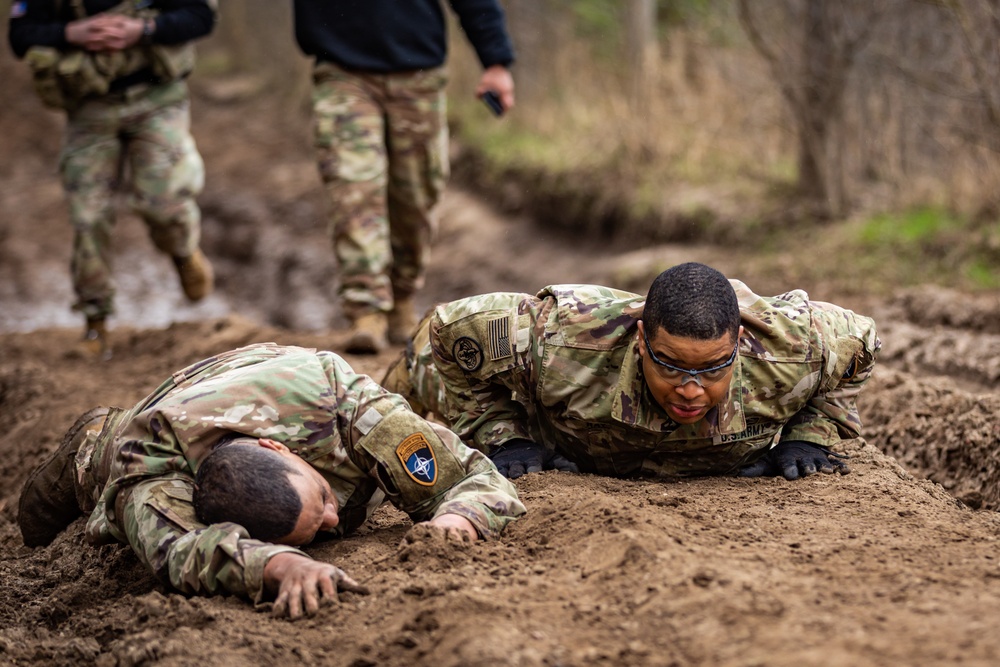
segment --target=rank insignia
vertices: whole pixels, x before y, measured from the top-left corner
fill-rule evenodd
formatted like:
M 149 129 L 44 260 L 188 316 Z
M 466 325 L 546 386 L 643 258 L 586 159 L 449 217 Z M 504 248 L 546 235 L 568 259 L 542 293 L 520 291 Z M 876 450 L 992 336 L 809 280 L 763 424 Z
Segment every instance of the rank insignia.
M 468 372 L 473 372 L 479 369 L 482 365 L 484 357 L 482 348 L 476 340 L 468 337 L 461 337 L 456 340 L 453 346 L 452 352 L 455 359 L 459 366 L 464 370 Z
M 403 440 L 396 448 L 396 453 L 403 465 L 408 476 L 420 485 L 431 486 L 435 484 L 437 473 L 435 455 L 423 433 L 414 433 Z

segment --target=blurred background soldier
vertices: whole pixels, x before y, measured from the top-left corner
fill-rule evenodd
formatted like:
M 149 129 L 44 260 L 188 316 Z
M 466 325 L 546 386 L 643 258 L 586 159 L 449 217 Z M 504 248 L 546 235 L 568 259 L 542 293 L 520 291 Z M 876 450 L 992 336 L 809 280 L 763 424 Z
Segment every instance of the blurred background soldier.
M 320 173 L 331 199 L 331 233 L 339 268 L 341 305 L 352 326 L 347 352 L 376 354 L 390 342 L 403 343 L 416 324 L 412 297 L 422 286 L 434 228 L 429 212 L 440 197 L 448 175 L 445 99 L 447 41 L 445 17 L 439 0 L 294 0 L 295 37 L 304 53 L 314 58 L 314 137 Z M 500 5 L 496 0 L 449 0 L 484 69 L 475 95 L 494 90 L 505 109 L 514 105 L 514 84 L 508 68 L 514 57 Z
M 119 2 L 115 0 L 18 0 L 12 4 L 8 38 L 14 53 L 31 67 L 36 91 L 46 105 L 67 112 L 66 136 L 60 159 L 60 173 L 67 196 L 74 233 L 71 273 L 77 300 L 73 308 L 84 314 L 87 328 L 77 351 L 90 358 L 109 358 L 110 352 L 105 323 L 113 311 L 114 287 L 111 272 L 111 239 L 114 222 L 114 194 L 127 166 L 131 176 L 130 205 L 146 222 L 154 245 L 173 259 L 186 297 L 196 302 L 213 290 L 213 269 L 200 249 L 200 211 L 194 199 L 203 187 L 204 167 L 190 132 L 188 91 L 184 80 L 194 65 L 193 40 L 211 33 L 215 22 L 215 0 L 153 0 Z

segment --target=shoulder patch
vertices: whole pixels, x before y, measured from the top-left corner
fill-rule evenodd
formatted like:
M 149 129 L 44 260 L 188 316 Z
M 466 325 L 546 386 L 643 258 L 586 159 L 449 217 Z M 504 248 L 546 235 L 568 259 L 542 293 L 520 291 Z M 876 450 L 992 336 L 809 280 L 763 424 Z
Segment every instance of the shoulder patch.
M 483 351 L 479 342 L 469 337 L 464 336 L 457 339 L 453 345 L 452 354 L 459 366 L 464 370 L 468 372 L 473 372 L 477 370 L 482 366 L 484 358 Z
M 431 486 L 435 484 L 437 475 L 437 467 L 434 453 L 424 434 L 418 432 L 406 437 L 396 448 L 396 454 L 403 465 L 407 475 L 417 483 L 424 486 Z
M 27 9 L 27 2 L 24 0 L 15 2 L 11 5 L 10 12 L 10 18 L 15 19 L 23 17 L 26 13 Z
M 510 357 L 512 353 L 510 341 L 510 321 L 509 317 L 505 316 L 500 318 L 490 320 L 488 323 L 490 356 L 490 361 L 496 361 Z

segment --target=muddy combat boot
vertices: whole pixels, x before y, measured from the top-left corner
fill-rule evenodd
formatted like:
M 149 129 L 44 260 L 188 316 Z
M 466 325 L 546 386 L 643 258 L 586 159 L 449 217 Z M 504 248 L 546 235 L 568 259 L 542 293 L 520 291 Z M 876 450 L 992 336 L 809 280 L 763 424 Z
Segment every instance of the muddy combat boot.
M 385 314 L 381 312 L 370 312 L 359 317 L 353 322 L 350 332 L 350 337 L 345 347 L 347 353 L 360 354 L 377 354 L 386 348 L 388 344 L 387 335 L 387 319 Z
M 75 344 L 69 356 L 95 361 L 108 361 L 112 355 L 104 318 L 96 319 L 87 319 L 83 338 Z
M 394 306 L 387 316 L 388 326 L 388 339 L 392 344 L 401 345 L 406 344 L 413 333 L 417 325 L 414 306 L 411 298 L 395 299 Z
M 65 434 L 61 443 L 54 453 L 30 473 L 19 498 L 17 520 L 25 546 L 33 547 L 45 546 L 51 543 L 60 532 L 83 513 L 78 503 L 75 488 L 75 472 L 74 457 L 81 444 L 90 433 L 99 432 L 109 412 L 109 408 L 95 408 L 82 415 Z
M 212 292 L 214 287 L 214 274 L 212 266 L 207 258 L 200 249 L 196 249 L 193 254 L 186 258 L 177 257 L 173 258 L 180 280 L 182 288 L 187 298 L 193 302 L 199 301 Z

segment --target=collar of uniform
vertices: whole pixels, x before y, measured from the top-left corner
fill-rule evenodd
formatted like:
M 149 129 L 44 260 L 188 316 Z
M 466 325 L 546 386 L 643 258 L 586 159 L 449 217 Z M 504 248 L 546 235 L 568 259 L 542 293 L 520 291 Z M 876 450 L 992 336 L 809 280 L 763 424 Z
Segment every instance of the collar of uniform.
M 647 389 L 642 372 L 641 359 L 638 350 L 638 339 L 634 337 L 623 360 L 612 409 L 612 417 L 624 424 L 655 432 L 670 432 L 676 430 L 678 426 L 655 401 Z M 735 363 L 728 394 L 703 420 L 687 427 L 698 431 L 701 436 L 742 432 L 746 427 L 743 403 L 742 357 L 738 356 Z

